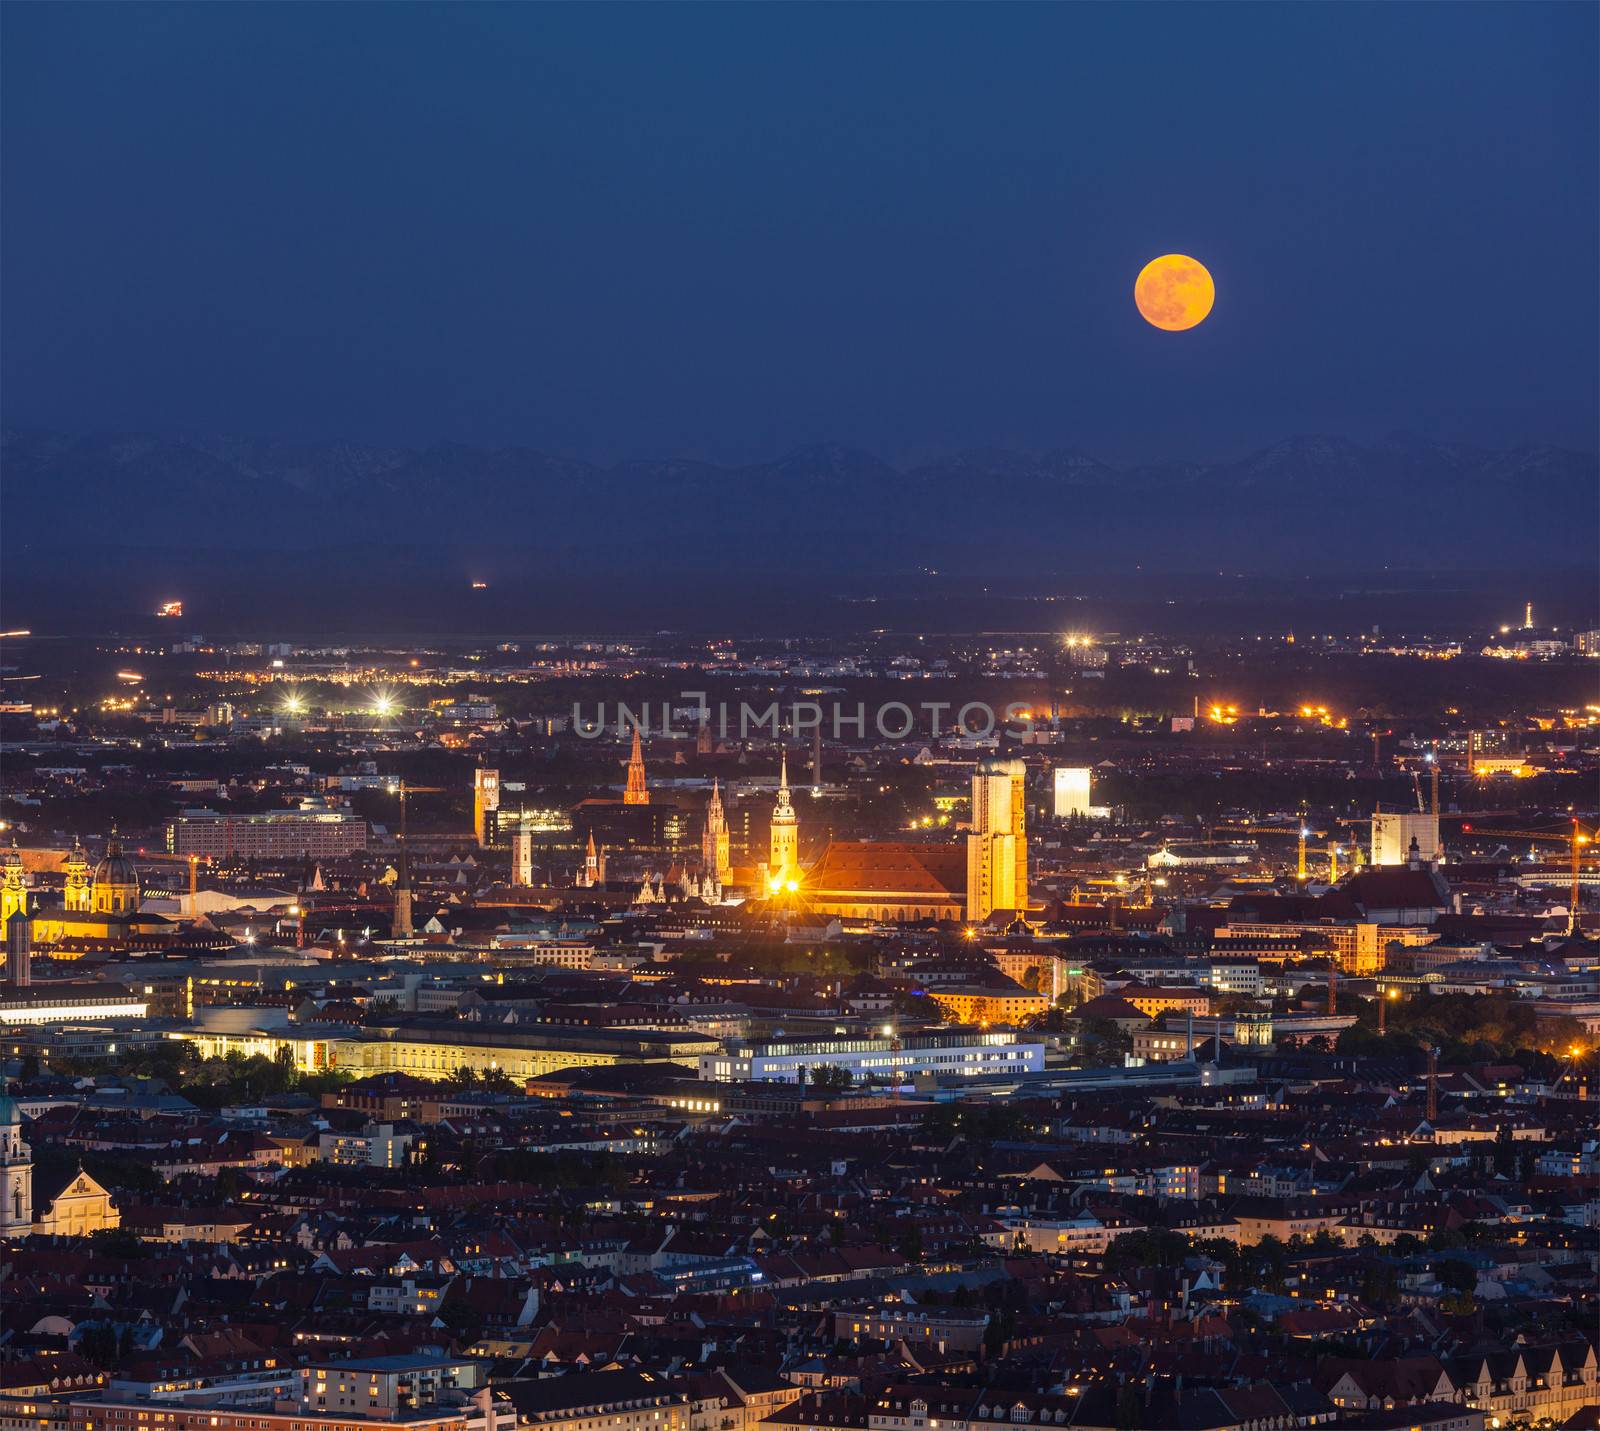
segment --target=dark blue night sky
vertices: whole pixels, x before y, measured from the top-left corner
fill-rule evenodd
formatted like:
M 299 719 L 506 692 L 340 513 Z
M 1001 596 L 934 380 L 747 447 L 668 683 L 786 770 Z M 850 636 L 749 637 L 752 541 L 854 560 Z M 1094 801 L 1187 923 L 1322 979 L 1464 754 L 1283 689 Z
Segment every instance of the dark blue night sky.
M 676 454 L 745 461 L 828 438 L 904 459 L 952 448 L 1077 446 L 1115 459 L 1217 458 L 1303 431 L 1372 438 L 1395 430 L 1497 446 L 1537 440 L 1593 450 L 1597 415 L 1597 9 L 1592 5 L 326 5 L 14 3 L 3 8 L 3 375 L 7 424 L 406 443 L 526 444 L 593 458 Z M 1216 275 L 1216 312 L 1195 332 L 1163 335 L 1137 318 L 1130 291 L 1141 264 L 1167 250 L 1194 254 Z

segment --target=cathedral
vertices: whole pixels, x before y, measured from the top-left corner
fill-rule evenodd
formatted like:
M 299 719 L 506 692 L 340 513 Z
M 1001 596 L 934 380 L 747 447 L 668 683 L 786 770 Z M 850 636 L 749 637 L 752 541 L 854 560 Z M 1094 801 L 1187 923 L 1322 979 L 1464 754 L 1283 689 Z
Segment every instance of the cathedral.
M 32 903 L 20 855 L 14 848 L 7 852 L 0 880 L 0 929 L 18 911 L 31 916 L 31 936 L 34 946 L 66 952 L 127 948 L 161 938 L 171 930 L 170 922 L 161 916 L 140 914 L 142 892 L 139 874 L 133 862 L 124 855 L 120 841 L 114 834 L 108 841 L 105 856 L 91 872 L 81 844 L 75 844 L 62 867 L 66 878 L 60 903 Z
M 1028 910 L 1028 861 L 1024 792 L 1025 766 L 1018 760 L 987 759 L 979 763 L 972 776 L 972 813 L 964 843 L 832 841 L 800 880 L 807 909 L 818 914 L 886 922 L 942 920 L 975 923 Z M 788 807 L 786 779 L 774 817 L 772 866 L 793 859 L 795 834 L 793 811 Z

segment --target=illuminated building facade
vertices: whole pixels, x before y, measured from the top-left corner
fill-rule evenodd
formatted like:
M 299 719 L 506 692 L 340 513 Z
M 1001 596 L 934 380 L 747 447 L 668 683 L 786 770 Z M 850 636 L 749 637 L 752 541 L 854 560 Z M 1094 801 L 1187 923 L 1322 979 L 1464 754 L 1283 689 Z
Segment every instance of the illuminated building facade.
M 1056 819 L 1084 818 L 1089 814 L 1091 799 L 1091 770 L 1086 767 L 1057 767 L 1053 773 L 1053 813 Z
M 0 1094 L 0 1238 L 26 1236 L 32 1231 L 32 1185 L 33 1171 L 31 1150 L 22 1137 L 20 1112 L 14 1100 Z
M 1024 911 L 1027 906 L 1027 859 L 1024 792 L 1025 766 L 1018 760 L 990 760 L 980 763 L 972 778 L 972 810 L 967 845 L 966 918 L 970 923 L 983 921 L 996 911 Z
M 1046 993 L 1016 987 L 1008 990 L 983 987 L 934 987 L 928 995 L 958 1023 L 984 1025 L 1018 1023 L 1027 1018 L 1046 1011 L 1052 1002 Z
M 473 793 L 473 816 L 475 837 L 480 847 L 485 847 L 493 843 L 497 832 L 497 824 L 500 799 L 500 775 L 498 770 L 479 768 L 474 772 Z
M 634 727 L 631 750 L 623 799 L 626 805 L 649 805 L 650 798 L 646 780 L 639 729 Z
M 511 884 L 521 887 L 530 887 L 533 882 L 533 830 L 519 822 L 513 831 L 512 842 Z
M 15 912 L 27 913 L 28 891 L 21 857 L 14 846 L 6 851 L 0 871 L 0 925 L 6 924 Z
M 142 888 L 137 867 L 123 852 L 120 840 L 114 835 L 108 840 L 106 853 L 90 877 L 81 848 L 75 848 L 66 863 L 67 885 L 62 903 L 41 904 L 31 912 L 30 937 L 32 946 L 52 948 L 60 958 L 63 949 L 124 949 L 161 938 L 172 929 L 168 921 L 159 915 L 141 914 Z M 14 869 L 8 863 L 0 895 L 6 918 L 16 909 L 27 907 L 28 895 L 19 863 Z
M 75 841 L 74 846 L 65 864 L 64 908 L 71 913 L 89 913 L 91 897 L 91 875 L 85 854 L 80 843 Z
M 120 1226 L 120 1213 L 106 1188 L 80 1167 L 52 1197 L 41 1195 L 32 1230 L 36 1236 L 85 1237 L 99 1231 L 115 1229 Z
M 114 834 L 108 842 L 106 855 L 95 869 L 90 888 L 90 913 L 123 917 L 137 914 L 141 895 L 139 875 L 133 863 L 123 855 L 120 841 Z
M 780 781 L 776 803 L 770 825 L 769 856 L 769 879 L 782 886 L 799 875 L 798 847 L 798 820 L 792 804 L 791 795 L 787 780 L 786 751 L 781 758 Z
M 149 1000 L 119 984 L 85 981 L 55 981 L 41 984 L 11 984 L 0 990 L 0 1026 L 114 1019 L 144 1019 L 149 1013 Z
M 606 881 L 604 847 L 597 847 L 592 831 L 587 842 L 584 863 L 577 882 L 580 887 L 587 888 L 603 887 Z
M 711 875 L 719 886 L 727 882 L 731 866 L 730 836 L 726 816 L 721 800 L 719 783 L 714 779 L 712 793 L 707 807 L 702 835 L 701 859 L 704 873 Z
M 888 1034 L 830 1038 L 730 1042 L 722 1051 L 700 1055 L 699 1076 L 703 1081 L 732 1082 L 768 1081 L 801 1082 L 802 1072 L 824 1066 L 844 1069 L 857 1079 L 899 1080 L 921 1074 L 951 1077 L 1016 1074 L 1043 1070 L 1043 1044 L 1019 1041 L 1015 1032 L 960 1030 L 898 1038 Z
M 1375 812 L 1372 818 L 1370 857 L 1373 866 L 1407 865 L 1411 843 L 1415 840 L 1420 858 L 1426 862 L 1436 861 L 1439 853 L 1439 820 L 1436 814 L 1414 813 L 1387 813 Z

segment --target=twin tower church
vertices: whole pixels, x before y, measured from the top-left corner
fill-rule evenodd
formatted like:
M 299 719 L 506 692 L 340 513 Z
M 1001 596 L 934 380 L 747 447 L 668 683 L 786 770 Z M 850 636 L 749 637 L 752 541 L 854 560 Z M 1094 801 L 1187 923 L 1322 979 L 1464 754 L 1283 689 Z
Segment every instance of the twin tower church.
M 814 914 L 880 921 L 946 920 L 984 922 L 999 916 L 1024 917 L 1029 909 L 1029 868 L 1026 830 L 1025 767 L 1021 760 L 988 759 L 979 763 L 971 779 L 971 814 L 964 839 L 943 842 L 829 840 L 808 867 L 801 864 L 800 824 L 788 778 L 786 752 L 780 756 L 779 784 L 769 823 L 766 859 L 743 868 L 731 864 L 729 820 L 718 781 L 714 781 L 701 826 L 699 890 L 720 896 L 723 890 L 743 890 L 749 897 L 780 903 L 795 901 Z M 650 800 L 639 734 L 635 730 L 622 804 L 648 805 Z M 604 854 L 595 850 L 591 839 L 585 875 L 603 868 Z

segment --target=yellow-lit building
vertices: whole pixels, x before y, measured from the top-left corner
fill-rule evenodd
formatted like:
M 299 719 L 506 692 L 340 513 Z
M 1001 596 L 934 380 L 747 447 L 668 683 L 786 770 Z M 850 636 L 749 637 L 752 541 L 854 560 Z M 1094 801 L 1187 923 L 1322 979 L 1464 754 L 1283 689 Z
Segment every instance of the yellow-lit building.
M 1197 988 L 1185 988 L 1128 986 L 1115 991 L 1117 995 L 1153 1019 L 1164 1011 L 1173 1010 L 1204 1016 L 1211 1012 L 1211 998 L 1207 991 Z
M 63 867 L 66 879 L 61 904 L 41 904 L 32 910 L 32 941 L 39 947 L 74 949 L 121 949 L 159 938 L 172 927 L 162 915 L 141 914 L 142 885 L 136 865 L 124 855 L 120 840 L 114 834 L 107 843 L 106 853 L 91 875 L 82 847 L 75 845 Z M 27 907 L 30 896 L 23 877 L 22 867 L 13 850 L 6 861 L 0 885 L 0 923 L 16 909 Z
M 516 1042 L 462 1032 L 454 1037 L 444 1032 L 434 1038 L 402 1034 L 391 1037 L 309 1034 L 291 1028 L 280 1030 L 198 1031 L 182 1034 L 206 1058 L 224 1058 L 232 1053 L 276 1059 L 285 1048 L 297 1067 L 309 1073 L 341 1068 L 359 1076 L 396 1071 L 424 1079 L 443 1080 L 464 1066 L 479 1075 L 493 1071 L 521 1081 L 572 1068 L 647 1063 L 669 1063 L 697 1069 L 699 1056 L 717 1041 L 698 1033 L 668 1034 L 649 1031 L 630 1033 L 596 1030 L 589 1036 L 590 1047 L 581 1047 L 582 1039 Z M 591 1046 L 609 1041 L 616 1044 L 614 1050 Z
M 1430 943 L 1436 937 L 1427 926 L 1380 925 L 1373 922 L 1355 921 L 1340 923 L 1307 921 L 1290 923 L 1254 923 L 1221 926 L 1215 933 L 1219 941 L 1237 938 L 1252 940 L 1298 940 L 1309 934 L 1327 946 L 1342 974 L 1363 976 L 1379 972 L 1383 965 L 1386 948 L 1393 942 L 1412 947 Z M 1226 944 L 1222 942 L 1218 952 L 1226 952 Z
M 97 1231 L 118 1228 L 121 1218 L 109 1192 L 85 1171 L 79 1168 L 53 1196 L 41 1192 L 32 1230 L 36 1235 L 83 1237 Z
M 980 987 L 931 988 L 928 995 L 958 1023 L 983 1025 L 1018 1023 L 1049 1008 L 1050 1000 L 1045 994 L 1018 987 L 1013 990 L 998 990 Z
M 787 780 L 786 752 L 781 756 L 780 783 L 776 803 L 770 824 L 768 875 L 770 887 L 784 889 L 790 881 L 797 880 L 800 873 L 798 851 L 798 822 Z
M 1028 862 L 1025 826 L 1025 765 L 1019 760 L 988 760 L 981 762 L 973 774 L 970 829 L 967 838 L 966 919 L 975 923 L 988 919 L 995 911 L 1025 911 L 1028 903 Z

